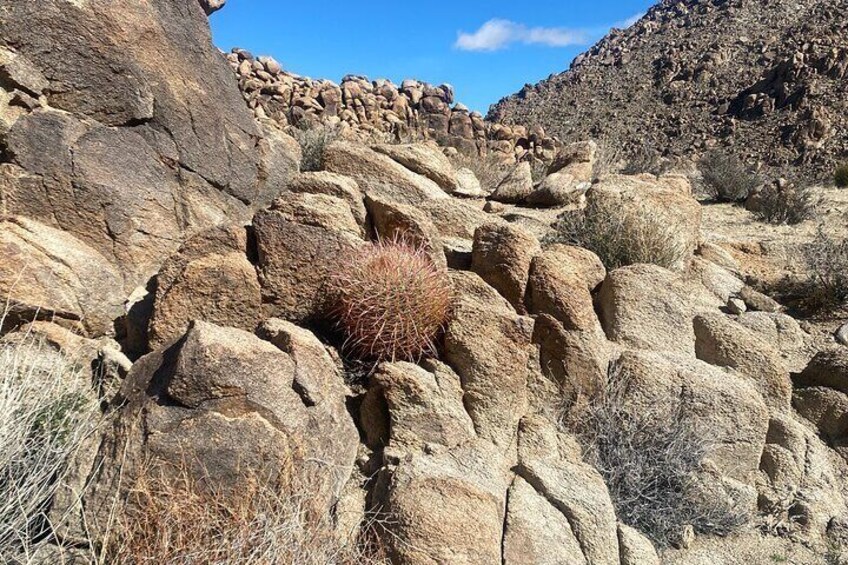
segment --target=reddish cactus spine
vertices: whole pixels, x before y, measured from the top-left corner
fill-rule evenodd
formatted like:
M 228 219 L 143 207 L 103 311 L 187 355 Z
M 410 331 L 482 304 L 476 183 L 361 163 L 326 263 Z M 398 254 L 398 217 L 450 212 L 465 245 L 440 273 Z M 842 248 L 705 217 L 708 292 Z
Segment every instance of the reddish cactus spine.
M 368 246 L 340 265 L 337 273 L 331 278 L 330 286 L 335 306 L 333 311 L 340 327 L 347 337 L 346 348 L 359 358 L 379 361 L 415 361 L 428 354 L 436 354 L 435 339 L 450 315 L 452 299 L 452 288 L 447 271 L 435 265 L 424 248 L 400 236 L 390 240 L 378 241 Z

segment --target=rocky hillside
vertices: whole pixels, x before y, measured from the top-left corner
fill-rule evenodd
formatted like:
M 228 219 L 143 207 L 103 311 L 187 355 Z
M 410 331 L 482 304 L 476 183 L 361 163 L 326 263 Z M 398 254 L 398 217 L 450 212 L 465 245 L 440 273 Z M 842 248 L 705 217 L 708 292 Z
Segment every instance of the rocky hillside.
M 230 63 L 273 75 L 267 61 L 224 56 L 213 47 L 205 13 L 222 2 L 190 0 L 9 2 L 0 9 L 0 295 L 7 300 L 0 330 L 0 400 L 0 427 L 0 562 L 31 565 L 63 563 L 450 564 L 725 565 L 763 563 L 848 564 L 848 327 L 829 319 L 816 331 L 752 285 L 783 258 L 786 233 L 758 225 L 736 238 L 695 199 L 686 176 L 601 175 L 596 144 L 585 140 L 560 148 L 541 180 L 524 160 L 493 187 L 483 187 L 469 170 L 457 171 L 437 143 L 379 144 L 339 138 L 321 148 L 320 170 L 302 171 L 302 148 L 271 119 L 246 107 Z M 419 339 L 422 326 L 431 329 L 415 355 L 376 357 L 361 347 L 363 331 L 387 341 Z M 434 297 L 413 284 L 423 272 L 447 304 L 436 320 L 409 319 Z M 27 433 L 9 433 L 20 414 L 59 389 L 53 412 L 34 411 Z M 604 236 L 567 242 L 566 221 L 575 218 Z M 72 371 L 46 372 L 51 388 L 32 384 L 57 355 L 65 356 Z M 82 405 L 97 413 L 84 434 L 67 426 Z M 845 200 L 836 200 L 829 220 L 844 229 Z M 51 449 L 73 435 L 80 440 L 72 452 Z M 32 484 L 31 462 L 53 464 Z M 387 245 L 412 271 L 377 253 Z M 359 325 L 362 313 L 384 324 Z
M 713 147 L 727 147 L 753 164 L 767 165 L 775 173 L 806 179 L 830 178 L 837 163 L 848 159 L 848 93 L 845 86 L 848 75 L 848 49 L 846 45 L 848 3 L 843 0 L 663 0 L 628 30 L 615 30 L 571 64 L 570 68 L 497 103 L 488 117 L 506 123 L 538 124 L 565 141 L 589 137 L 607 141 L 627 156 L 646 149 L 671 158 L 689 158 Z

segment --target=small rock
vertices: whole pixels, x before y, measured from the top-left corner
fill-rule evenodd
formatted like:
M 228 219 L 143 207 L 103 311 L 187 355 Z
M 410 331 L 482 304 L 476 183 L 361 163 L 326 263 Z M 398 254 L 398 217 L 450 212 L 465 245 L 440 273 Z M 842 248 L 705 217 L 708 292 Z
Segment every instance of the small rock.
M 682 549 L 688 549 L 695 540 L 695 533 L 692 525 L 684 525 L 675 540 L 673 540 L 672 544 L 675 548 Z
M 728 311 L 733 314 L 738 315 L 743 313 L 747 311 L 747 307 L 744 301 L 738 298 L 730 298 L 727 305 Z
M 836 332 L 835 337 L 837 342 L 843 345 L 848 346 L 848 321 Z

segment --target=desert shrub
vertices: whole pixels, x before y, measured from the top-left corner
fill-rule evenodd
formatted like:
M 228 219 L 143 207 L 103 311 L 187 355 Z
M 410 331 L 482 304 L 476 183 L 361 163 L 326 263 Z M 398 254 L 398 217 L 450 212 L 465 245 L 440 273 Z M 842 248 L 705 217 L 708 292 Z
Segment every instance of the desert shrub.
M 571 425 L 584 447 L 585 457 L 602 475 L 619 519 L 644 533 L 660 548 L 666 547 L 678 538 L 684 526 L 691 525 L 698 533 L 725 535 L 744 525 L 750 518 L 747 512 L 738 509 L 729 492 L 715 497 L 714 488 L 705 484 L 702 463 L 719 444 L 711 438 L 709 429 L 697 429 L 681 408 L 654 406 L 637 410 L 627 406 L 628 375 L 618 367 L 612 365 L 605 390 L 589 402 L 579 422 Z
M 566 213 L 560 216 L 555 226 L 555 233 L 544 243 L 562 243 L 583 247 L 597 254 L 608 270 L 620 267 L 639 263 L 650 263 L 669 268 L 676 267 L 689 251 L 680 235 L 683 227 L 643 206 L 633 205 L 613 207 L 591 200 L 585 209 Z
M 292 135 L 298 142 L 302 151 L 301 171 L 319 171 L 324 169 L 324 154 L 326 147 L 339 138 L 340 134 L 339 126 L 327 125 L 322 124 L 307 128 L 296 128 L 292 130 Z
M 754 212 L 758 218 L 769 223 L 794 225 L 814 217 L 818 202 L 810 188 L 806 187 L 797 187 L 790 185 L 781 186 L 775 183 L 764 187 L 761 191 L 756 193 L 756 203 L 754 207 Z
M 760 183 L 758 177 L 752 173 L 739 158 L 723 152 L 713 151 L 705 155 L 699 162 L 699 166 L 703 179 L 704 188 L 707 194 L 715 200 L 725 202 L 735 202 L 744 201 Z
M 451 157 L 450 159 L 455 168 L 467 168 L 472 171 L 480 182 L 482 188 L 485 192 L 489 193 L 493 192 L 514 167 L 514 163 L 510 163 L 497 155 L 493 152 L 490 152 L 482 156 L 469 156 L 459 153 Z
M 328 289 L 335 305 L 334 313 L 347 339 L 344 348 L 361 358 L 376 360 L 415 360 L 426 354 L 436 352 L 434 340 L 449 316 L 452 299 L 452 289 L 447 271 L 436 266 L 424 248 L 399 237 L 392 240 L 382 240 L 369 245 L 342 264 L 331 278 Z
M 834 176 L 835 185 L 839 188 L 844 188 L 848 187 L 848 163 L 845 163 L 838 166 L 835 171 Z
M 362 531 L 338 532 L 331 513 L 316 504 L 315 490 L 309 485 L 300 485 L 296 492 L 279 488 L 272 482 L 247 472 L 241 480 L 241 487 L 236 491 L 217 488 L 207 478 L 194 476 L 182 465 L 175 469 L 159 466 L 148 466 L 133 486 L 117 520 L 112 547 L 106 551 L 107 562 L 137 564 L 201 564 L 234 563 L 246 565 L 270 565 L 295 563 L 305 565 L 343 565 L 387 563 L 372 534 L 376 522 L 372 520 L 362 525 Z
M 621 169 L 621 173 L 627 175 L 634 175 L 643 173 L 647 173 L 655 175 L 661 175 L 668 171 L 668 164 L 664 162 L 659 154 L 647 147 L 642 147 L 634 152 L 627 158 L 625 166 Z
M 808 306 L 817 307 L 837 306 L 848 302 L 848 239 L 828 236 L 820 227 L 814 240 L 802 248 L 803 258 L 809 272 L 807 295 Z
M 39 548 L 50 541 L 50 525 L 46 519 L 51 499 L 66 477 L 69 463 L 85 441 L 95 430 L 100 419 L 99 405 L 90 393 L 90 375 L 68 355 L 61 354 L 34 337 L 27 337 L 19 341 L 0 343 L 0 555 L 18 563 L 28 563 Z

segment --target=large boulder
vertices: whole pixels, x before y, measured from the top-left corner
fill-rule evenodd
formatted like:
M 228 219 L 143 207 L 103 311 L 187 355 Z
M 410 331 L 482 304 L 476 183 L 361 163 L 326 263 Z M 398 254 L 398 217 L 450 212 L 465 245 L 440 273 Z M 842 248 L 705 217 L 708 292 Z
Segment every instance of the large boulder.
M 753 382 L 770 407 L 777 409 L 785 409 L 789 407 L 792 394 L 792 382 L 779 354 L 772 346 L 753 333 L 721 313 L 712 313 L 695 316 L 693 322 L 696 339 L 695 348 L 697 358 L 714 365 L 733 369 Z
M 277 316 L 293 321 L 313 320 L 324 314 L 328 306 L 324 286 L 332 272 L 339 267 L 341 261 L 364 243 L 358 234 L 359 227 L 346 202 L 329 196 L 300 194 L 295 196 L 323 197 L 319 201 L 314 198 L 297 201 L 293 198 L 278 202 L 275 206 L 256 215 L 253 222 L 258 253 L 258 270 L 265 315 Z
M 518 439 L 518 474 L 566 518 L 577 541 L 586 563 L 604 565 L 620 565 L 617 533 L 617 522 L 612 502 L 603 479 L 596 469 L 581 460 L 581 448 L 574 438 L 557 431 L 552 423 L 541 417 L 526 417 L 521 423 Z M 557 551 L 570 550 L 572 543 L 567 543 L 555 549 Z
M 479 563 L 501 563 L 503 530 L 507 491 L 510 481 L 508 465 L 497 447 L 483 440 L 476 440 L 446 452 L 413 455 L 382 471 L 377 489 L 380 506 L 391 518 L 387 524 L 390 534 L 387 538 L 393 561 L 413 565 L 444 563 L 471 565 Z
M 261 314 L 261 294 L 255 267 L 247 260 L 247 235 L 244 227 L 237 226 L 213 228 L 188 239 L 176 254 L 167 260 L 157 276 L 153 310 L 148 332 L 150 348 L 156 349 L 184 334 L 191 320 L 201 320 L 220 325 L 254 331 Z
M 35 319 L 54 319 L 73 326 L 79 326 L 92 337 L 114 333 L 114 321 L 123 314 L 123 279 L 119 271 L 97 251 L 70 234 L 22 217 L 10 217 L 0 220 L 0 294 L 9 303 L 9 312 L 5 323 L 10 325 Z
M 303 172 L 291 178 L 286 185 L 287 190 L 294 193 L 301 193 L 322 194 L 343 199 L 350 205 L 351 211 L 359 224 L 364 227 L 366 222 L 366 209 L 363 200 L 363 195 L 356 181 L 345 176 L 324 171 L 316 172 Z
M 510 170 L 508 174 L 503 178 L 489 198 L 495 201 L 512 204 L 520 203 L 532 193 L 533 187 L 532 169 L 528 162 L 521 162 Z
M 541 252 L 540 243 L 531 234 L 518 225 L 491 223 L 479 227 L 475 233 L 472 252 L 472 270 L 497 291 L 520 313 L 526 313 L 525 302 L 525 295 L 531 262 L 536 254 Z
M 417 205 L 426 200 L 448 198 L 447 194 L 433 181 L 408 169 L 391 158 L 367 147 L 350 142 L 340 141 L 332 144 L 325 149 L 324 164 L 326 171 L 347 176 L 354 179 L 366 194 L 374 193 L 383 197 L 395 200 L 399 203 Z
M 114 425 L 107 430 L 97 458 L 102 462 L 91 469 L 91 486 L 83 501 L 87 523 L 92 532 L 106 532 L 116 497 L 123 497 L 152 465 L 164 464 L 165 472 L 184 472 L 194 479 L 208 480 L 217 492 L 240 492 L 249 473 L 278 483 L 283 490 L 299 494 L 309 484 L 310 502 L 329 510 L 352 471 L 359 435 L 346 407 L 347 390 L 340 371 L 318 340 L 309 332 L 281 321 L 266 332 L 276 345 L 243 331 L 194 321 L 183 338 L 136 361 L 125 381 Z
M 722 301 L 707 291 L 699 283 L 686 279 L 674 272 L 655 265 L 640 264 L 617 269 L 609 273 L 602 285 L 598 297 L 598 307 L 604 331 L 611 340 L 631 348 L 659 351 L 672 351 L 695 356 L 695 337 L 692 321 L 697 313 L 714 310 L 724 305 Z
M 848 347 L 834 346 L 817 353 L 802 372 L 794 378 L 797 385 L 804 386 L 824 386 L 848 394 Z
M 370 380 L 371 385 L 363 405 L 362 424 L 369 442 L 373 447 L 387 446 L 392 454 L 414 453 L 434 449 L 438 446 L 453 448 L 475 438 L 474 426 L 463 405 L 463 392 L 459 376 L 445 364 L 427 359 L 423 367 L 404 362 L 384 363 L 379 366 Z M 375 408 L 385 405 L 385 413 Z
M 516 476 L 508 492 L 508 503 L 503 545 L 503 563 L 507 565 L 517 565 L 528 563 L 543 565 L 557 565 L 565 563 L 577 565 L 586 565 L 587 563 L 577 539 L 566 515 L 522 477 Z
M 279 189 L 261 171 L 275 169 L 277 151 L 263 152 L 259 142 L 261 135 L 226 63 L 212 43 L 207 18 L 197 0 L 162 0 L 130 5 L 101 0 L 69 3 L 62 0 L 13 3 L 0 13 L 0 38 L 47 81 L 43 91 L 49 109 L 24 114 L 12 125 L 7 137 L 5 157 L 21 169 L 2 189 L 7 212 L 28 216 L 73 233 L 118 265 L 126 276 L 126 291 L 144 283 L 177 248 L 187 233 L 223 222 L 249 218 L 251 205 L 271 200 L 265 192 Z
M 450 195 L 461 189 L 456 172 L 451 163 L 438 146 L 427 144 L 409 144 L 407 145 L 378 145 L 373 147 L 374 150 L 388 156 L 410 170 L 430 179 Z
M 618 374 L 625 379 L 626 390 L 622 409 L 638 416 L 649 425 L 668 425 L 668 415 L 679 415 L 693 429 L 704 435 L 704 444 L 711 447 L 710 459 L 724 476 L 752 485 L 756 478 L 769 424 L 769 414 L 765 402 L 749 380 L 681 354 L 628 351 L 622 354 L 617 363 Z
M 600 330 L 599 322 L 594 310 L 592 291 L 606 278 L 606 272 L 599 258 L 592 252 L 579 247 L 556 244 L 547 247 L 533 259 L 530 269 L 527 297 L 527 304 L 530 312 L 534 314 L 547 314 L 559 321 L 567 330 Z
M 428 214 L 443 238 L 473 239 L 476 229 L 487 223 L 505 223 L 499 218 L 495 217 L 469 202 L 456 199 L 450 198 L 422 202 L 419 208 Z
M 601 331 L 593 329 L 583 330 L 566 328 L 557 320 L 546 314 L 539 314 L 534 325 L 533 343 L 539 346 L 539 361 L 542 374 L 556 384 L 564 416 L 570 419 L 579 418 L 588 401 L 604 390 L 613 353 L 612 348 Z
M 505 448 L 514 441 L 517 425 L 527 406 L 527 380 L 533 323 L 531 319 L 519 316 L 504 298 L 473 273 L 459 272 L 451 274 L 456 297 L 454 312 L 445 332 L 445 361 L 453 367 L 460 376 L 464 393 L 464 402 L 479 436 Z

